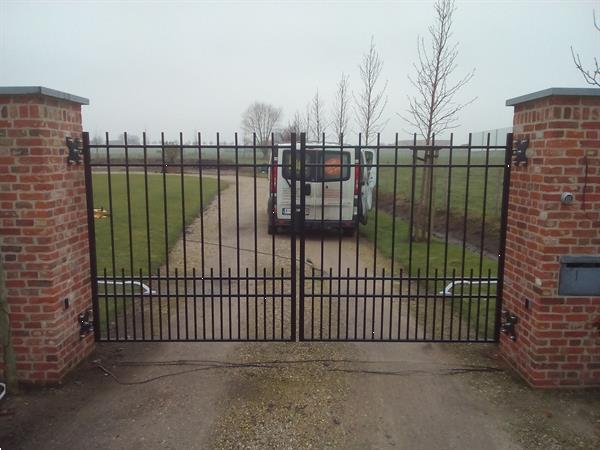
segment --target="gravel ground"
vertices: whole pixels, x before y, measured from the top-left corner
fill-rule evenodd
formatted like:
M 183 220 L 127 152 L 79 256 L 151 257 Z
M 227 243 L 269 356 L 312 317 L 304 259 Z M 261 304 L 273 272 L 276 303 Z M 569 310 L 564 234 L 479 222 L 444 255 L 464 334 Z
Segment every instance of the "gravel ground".
M 600 448 L 600 390 L 578 391 L 533 391 L 511 374 L 496 358 L 494 345 L 455 345 L 363 343 L 185 343 L 130 343 L 126 344 L 100 344 L 95 355 L 83 364 L 58 388 L 27 391 L 0 403 L 0 447 L 29 449 L 100 448 L 132 449 L 179 448 L 393 448 L 420 449 L 543 449 Z M 222 267 L 235 267 L 237 238 L 234 219 L 228 218 L 222 231 L 223 242 L 234 247 L 221 253 Z M 218 241 L 217 208 L 213 203 L 205 214 L 206 241 Z M 266 233 L 266 214 L 259 208 L 257 248 L 268 254 L 273 243 Z M 253 249 L 253 215 L 240 217 L 241 247 Z M 277 236 L 277 270 L 289 268 L 289 237 Z M 201 246 L 196 240 L 198 221 L 188 230 L 187 255 L 196 265 Z M 252 180 L 244 177 L 239 187 L 245 211 L 251 210 L 253 191 Z M 336 267 L 338 239 L 329 239 L 323 265 Z M 206 246 L 205 259 L 213 269 L 218 267 L 219 255 L 217 246 Z M 307 240 L 307 257 L 319 264 L 319 240 Z M 231 205 L 235 198 L 234 183 L 228 178 L 229 188 L 222 193 L 223 205 Z M 362 265 L 369 265 L 371 247 L 361 242 Z M 344 264 L 355 251 L 350 241 L 343 241 Z M 242 252 L 241 268 L 254 265 L 252 252 Z M 257 198 L 266 198 L 266 180 L 259 180 Z M 272 266 L 270 255 L 258 259 L 259 270 Z M 181 243 L 171 255 L 173 265 L 181 260 Z

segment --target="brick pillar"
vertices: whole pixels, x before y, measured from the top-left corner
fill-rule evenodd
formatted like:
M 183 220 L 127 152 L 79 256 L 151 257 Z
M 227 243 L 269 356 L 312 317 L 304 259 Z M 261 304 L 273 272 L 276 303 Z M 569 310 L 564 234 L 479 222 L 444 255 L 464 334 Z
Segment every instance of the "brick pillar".
M 67 372 L 92 351 L 94 343 L 92 334 L 80 339 L 78 315 L 91 307 L 90 276 L 84 174 L 83 165 L 68 165 L 65 137 L 82 138 L 81 104 L 89 104 L 87 99 L 40 87 L 0 87 L 0 252 L 5 268 L 13 346 L 17 356 L 18 379 L 24 383 L 49 384 L 59 382 Z
M 503 300 L 503 308 L 517 316 L 516 341 L 503 334 L 500 341 L 500 354 L 533 387 L 579 387 L 600 385 L 600 293 L 596 287 L 586 295 L 558 295 L 561 258 L 566 255 L 600 257 L 600 89 L 570 89 L 554 88 L 506 101 L 508 106 L 514 106 L 514 142 L 529 138 L 527 166 L 513 164 L 511 174 Z M 571 204 L 561 202 L 562 192 L 573 192 L 574 200 Z

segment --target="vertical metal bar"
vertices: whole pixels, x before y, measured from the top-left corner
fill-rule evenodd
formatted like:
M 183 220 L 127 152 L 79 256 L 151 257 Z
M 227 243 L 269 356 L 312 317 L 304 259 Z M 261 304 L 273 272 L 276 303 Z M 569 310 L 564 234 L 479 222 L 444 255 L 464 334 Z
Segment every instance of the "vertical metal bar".
M 363 294 L 363 333 L 362 340 L 366 340 L 366 322 L 367 300 L 367 288 L 368 270 L 366 266 L 364 269 L 364 274 L 363 281 L 364 279 Z
M 94 324 L 94 337 L 97 342 L 100 338 L 100 326 L 99 313 L 98 290 L 97 261 L 94 215 L 93 184 L 91 165 L 91 155 L 89 137 L 89 133 L 85 131 L 82 135 L 84 166 L 84 172 L 86 191 L 87 219 L 88 231 L 88 243 L 90 263 L 91 295 L 92 293 L 92 308 Z
M 216 136 L 217 171 L 217 197 L 218 219 L 218 252 L 219 274 L 219 299 L 220 321 L 220 337 L 223 341 L 223 287 L 222 280 L 223 276 L 222 237 L 222 217 L 221 194 L 221 169 L 220 146 L 220 135 L 217 131 Z M 256 202 L 255 204 L 255 210 L 256 208 Z
M 266 269 L 267 268 L 263 267 L 262 280 L 262 286 L 263 290 L 262 294 L 263 314 L 263 318 L 262 322 L 263 328 L 263 340 L 267 340 L 267 309 L 266 305 L 267 303 L 266 286 L 267 282 L 266 277 Z
M 417 269 L 417 275 L 416 280 L 417 278 L 416 287 L 417 290 L 416 295 L 416 300 L 415 321 L 414 340 L 417 340 L 418 336 L 419 314 L 420 295 L 421 279 L 421 269 L 419 266 Z
M 108 195 L 109 197 L 109 218 L 110 230 L 111 252 L 111 264 L 113 281 L 116 281 L 117 276 L 116 265 L 115 247 L 114 226 L 114 214 L 112 188 L 112 184 L 111 167 L 109 135 L 107 131 L 105 135 L 107 162 Z M 115 296 L 113 297 L 115 324 L 115 339 L 118 339 L 119 335 L 118 322 L 118 313 L 116 291 L 114 289 Z
M 164 231 L 165 253 L 166 286 L 167 290 L 167 328 L 169 341 L 171 338 L 171 322 L 170 318 L 171 312 L 170 284 L 169 279 L 170 272 L 169 263 L 169 254 L 168 231 L 168 217 L 167 188 L 166 173 L 168 169 L 168 166 L 165 161 L 165 149 L 164 132 L 161 132 L 161 143 L 162 165 L 163 193 L 163 207 Z
M 332 306 L 333 290 L 332 292 L 333 286 L 333 271 L 332 267 L 329 267 L 329 282 L 328 280 L 329 287 L 328 310 L 328 331 L 327 338 L 328 340 L 332 340 L 331 330 L 332 320 Z
M 462 249 L 461 270 L 461 277 L 464 278 L 465 274 L 466 241 L 467 237 L 468 212 L 469 198 L 470 173 L 472 146 L 472 134 L 469 132 L 467 162 L 466 173 L 465 201 L 464 206 L 463 229 Z M 462 335 L 462 317 L 464 298 L 463 300 L 464 290 L 464 284 L 461 282 L 461 301 L 459 305 L 458 339 L 460 340 Z M 470 318 L 471 300 L 470 296 L 468 300 L 469 314 Z M 470 329 L 470 323 L 468 323 L 467 328 Z
M 498 256 L 498 265 L 496 298 L 495 313 L 494 341 L 498 341 L 500 336 L 500 327 L 503 293 L 506 245 L 506 239 L 508 216 L 508 210 L 510 187 L 511 164 L 513 148 L 513 133 L 507 133 L 504 166 L 503 187 L 502 202 L 501 223 Z
M 312 269 L 311 278 L 311 316 L 310 320 L 311 324 L 311 332 L 310 339 L 314 339 L 315 311 L 315 269 L 313 265 Z M 321 282 L 322 284 L 322 279 Z
M 340 333 L 340 319 L 341 289 L 341 283 L 342 273 L 341 269 L 342 249 L 342 226 L 343 182 L 345 167 L 343 163 L 344 159 L 343 144 L 343 134 L 340 134 L 340 154 L 339 161 L 340 165 L 339 189 L 339 211 L 338 234 L 338 265 L 337 276 L 338 280 L 337 303 L 337 317 L 336 330 L 337 338 L 339 341 Z M 325 139 L 325 133 L 323 133 L 323 142 Z M 349 171 L 350 173 L 350 167 L 348 167 Z
M 240 288 L 240 276 L 241 278 L 240 269 L 240 221 L 239 198 L 239 150 L 238 135 L 237 131 L 234 135 L 235 155 L 235 171 L 236 213 L 236 265 L 237 287 L 238 321 L 237 319 L 238 339 L 241 339 L 241 313 L 240 309 L 241 305 Z
M 149 281 L 149 286 L 151 286 L 150 282 L 152 273 L 152 268 L 151 257 L 152 253 L 151 249 L 150 226 L 149 203 L 148 180 L 148 173 L 147 142 L 146 133 L 144 132 L 142 136 L 144 173 L 144 190 L 145 202 L 146 234 L 147 264 L 147 273 Z M 150 306 L 149 310 L 150 330 L 150 336 L 151 340 L 154 339 L 153 303 L 153 292 L 150 288 L 149 297 L 149 302 Z M 144 309 L 142 303 L 142 320 L 144 320 Z
M 375 231 L 373 249 L 373 273 L 374 277 L 373 282 L 373 294 L 377 293 L 376 292 L 377 262 L 378 238 L 378 208 L 379 200 L 378 202 L 379 194 L 379 182 L 380 152 L 380 133 L 377 133 L 376 162 L 376 178 L 377 182 L 375 188 L 375 225 L 374 223 Z M 373 313 L 375 310 L 375 302 L 376 296 L 373 299 Z M 384 298 L 381 298 L 382 303 Z
M 348 265 L 346 268 L 346 307 L 345 330 L 345 339 L 348 340 L 349 338 L 349 309 L 350 305 L 349 305 L 350 283 L 350 268 Z M 355 299 L 356 301 L 356 296 Z
M 197 307 L 197 280 L 196 269 L 195 265 L 192 269 L 193 287 L 192 286 L 193 291 L 194 321 L 194 340 L 198 341 L 198 334 Z
M 296 181 L 296 141 L 297 137 L 295 132 L 291 134 L 290 157 L 290 162 L 291 166 L 289 172 L 291 176 L 291 236 L 290 240 L 291 260 L 291 319 L 290 323 L 291 327 L 291 341 L 296 341 L 296 310 L 297 288 L 296 282 L 297 278 L 296 241 Z M 300 313 L 300 326 L 303 330 L 302 310 Z M 304 142 L 304 134 L 301 132 L 301 142 Z M 302 340 L 303 336 L 301 331 L 300 338 Z
M 325 272 L 324 253 L 324 231 L 325 209 L 325 195 L 326 190 L 325 179 L 325 162 L 326 158 L 325 141 L 324 136 L 316 136 L 317 140 L 319 140 L 321 144 L 321 153 L 316 151 L 311 152 L 314 158 L 315 159 L 311 161 L 314 165 L 311 170 L 311 178 L 314 180 L 321 180 L 321 203 L 320 207 L 321 211 L 320 228 L 320 263 L 321 275 L 320 298 L 320 311 L 319 315 L 320 319 L 320 339 L 322 339 L 323 313 Z
M 423 338 L 425 338 L 427 326 L 427 321 L 429 304 L 429 297 L 428 293 L 429 289 L 430 262 L 431 250 L 431 238 L 433 231 L 432 219 L 434 212 L 434 204 L 435 200 L 433 196 L 434 184 L 433 185 L 435 167 L 434 163 L 435 157 L 435 133 L 432 136 L 430 152 L 431 156 L 429 162 L 430 166 L 429 171 L 430 176 L 429 177 L 428 208 L 427 237 L 426 264 L 425 275 L 426 279 L 425 292 L 426 292 L 424 306 Z
M 412 290 L 413 259 L 413 240 L 414 210 L 416 179 L 417 153 L 417 139 L 416 132 L 413 136 L 413 151 L 411 181 L 411 197 L 410 208 L 409 231 L 408 239 L 409 243 L 408 272 L 408 291 L 406 319 L 407 324 L 406 327 L 406 339 L 409 340 L 410 307 Z
M 453 133 L 451 133 L 450 138 L 449 150 L 448 171 L 447 185 L 446 208 L 444 243 L 444 264 L 443 268 L 444 280 L 444 284 L 447 284 L 448 268 L 448 255 L 449 233 L 449 227 L 451 204 L 452 171 L 453 159 Z M 441 328 L 440 335 L 443 339 L 444 334 L 446 301 L 442 301 L 441 324 Z
M 228 271 L 228 318 L 229 336 L 229 340 L 233 339 L 232 338 L 232 319 L 231 314 L 232 310 L 231 283 L 231 269 L 229 266 Z
M 483 260 L 485 240 L 485 222 L 486 218 L 487 196 L 488 187 L 489 163 L 490 141 L 490 132 L 487 136 L 486 152 L 484 174 L 483 204 L 482 207 L 481 232 L 479 262 L 479 283 L 478 287 L 477 310 L 476 332 L 476 336 L 479 336 L 480 315 L 481 305 L 481 293 L 483 270 Z
M 248 273 L 248 269 L 246 266 L 246 340 L 249 341 L 250 339 L 250 296 L 249 298 L 250 292 L 250 277 Z
M 433 305 L 431 333 L 432 333 L 431 340 L 435 340 L 436 328 L 436 323 L 437 315 L 436 317 L 438 300 L 437 295 L 438 292 L 437 287 L 439 270 L 436 266 L 434 273 L 434 278 L 433 301 Z M 425 331 L 424 336 L 425 338 Z M 425 322 L 426 324 L 426 319 Z
M 271 237 L 271 241 L 272 247 L 271 246 L 272 270 L 271 290 L 272 308 L 272 337 L 275 341 L 276 327 L 276 307 L 275 303 L 276 299 L 276 291 L 275 287 L 276 283 L 275 281 L 276 277 L 276 259 L 275 255 L 276 251 L 275 242 L 275 233 L 273 233 Z M 275 154 L 276 150 L 275 145 L 275 141 L 274 132 L 271 135 L 271 167 L 273 167 L 272 163 L 275 159 Z
M 110 328 L 109 305 L 108 297 L 107 278 L 107 273 L 106 268 L 103 269 L 104 289 L 104 294 L 105 292 L 104 299 L 105 311 L 106 329 L 107 335 L 106 339 L 110 342 Z M 114 283 L 113 286 L 114 288 Z
M 253 230 L 254 236 L 254 281 L 255 317 L 258 321 L 258 315 L 257 311 L 258 305 L 258 280 L 259 276 L 258 267 L 258 255 L 257 224 L 257 212 L 258 208 L 257 201 L 257 182 L 256 177 L 257 165 L 256 150 L 257 152 L 256 139 L 256 134 L 253 132 L 253 165 L 252 169 L 253 179 L 253 216 L 254 226 Z M 256 335 L 256 339 L 258 339 L 258 324 L 255 322 Z
M 390 302 L 389 336 L 390 341 L 392 338 L 392 324 L 393 310 L 394 296 L 395 250 L 396 244 L 395 240 L 396 230 L 396 210 L 397 196 L 398 148 L 399 142 L 398 133 L 395 134 L 394 153 L 394 170 L 393 193 L 392 220 L 391 266 Z M 399 307 L 401 307 L 401 296 L 399 299 Z M 399 294 L 402 294 L 401 290 Z
M 357 227 L 355 246 L 356 244 L 355 259 L 355 275 L 356 277 L 355 284 L 354 315 L 354 339 L 358 339 L 358 303 L 359 299 L 358 295 L 359 289 L 359 268 L 360 236 L 360 226 Z M 359 132 L 358 141 L 359 164 L 363 162 L 362 136 Z M 363 188 L 362 180 L 359 180 L 359 204 L 362 208 L 362 198 L 361 192 Z M 364 163 L 360 170 L 361 178 L 367 178 L 363 176 L 363 170 L 367 169 Z M 367 214 L 367 211 L 363 211 L 364 214 Z M 363 303 L 363 313 L 364 311 L 364 301 Z M 364 327 L 363 329 L 363 335 L 364 333 Z
M 185 197 L 184 161 L 183 138 L 182 132 L 179 133 L 180 149 L 180 179 L 181 201 L 182 225 L 182 235 L 183 257 L 183 276 L 185 289 L 183 298 L 184 302 L 185 332 L 187 340 L 189 338 L 189 322 L 187 294 L 187 261 L 186 220 Z
M 200 208 L 200 230 L 201 252 L 201 278 L 202 324 L 202 332 L 203 340 L 206 340 L 206 327 L 205 304 L 206 300 L 205 279 L 205 256 L 204 233 L 204 209 L 203 186 L 202 148 L 201 138 L 201 134 L 197 133 L 198 155 L 198 168 L 199 186 Z
M 214 300 L 215 295 L 214 294 L 214 269 L 211 265 L 210 270 L 210 282 L 211 304 L 211 338 L 212 340 L 216 340 L 215 331 L 215 319 L 214 315 L 215 311 Z M 221 295 L 221 292 L 218 294 Z
M 471 331 L 471 327 L 472 305 L 472 298 L 473 294 L 472 292 L 473 284 L 472 279 L 473 281 L 473 267 L 470 268 L 470 273 L 469 277 L 471 281 L 471 283 L 469 283 L 468 303 L 467 324 L 467 341 L 470 341 Z
M 249 282 L 249 271 L 248 267 L 245 268 L 246 288 L 246 322 L 246 340 L 249 340 L 250 338 L 249 330 L 250 326 L 249 309 L 250 300 L 249 293 L 250 295 Z
M 128 341 L 128 326 L 127 317 L 126 296 L 127 298 L 125 283 L 125 272 L 124 268 L 121 268 L 121 288 L 122 297 L 121 297 L 123 309 L 123 325 L 124 339 Z
M 452 291 L 452 295 L 450 299 L 450 314 L 449 335 L 449 339 L 453 341 L 453 329 L 455 309 L 454 306 L 455 302 L 454 289 Z M 451 281 L 453 287 L 454 286 L 454 282 L 456 278 L 456 268 L 452 268 L 452 277 Z M 462 296 L 460 300 L 461 302 L 463 301 Z M 444 302 L 446 299 L 446 297 L 444 297 Z
M 380 340 L 384 340 L 384 315 L 385 293 L 385 267 L 383 267 L 382 270 L 382 284 L 381 297 L 380 318 Z
M 177 340 L 180 340 L 181 336 L 180 335 L 180 319 L 179 302 L 180 298 L 179 293 L 179 279 L 178 268 L 176 265 L 175 270 L 175 298 L 176 312 L 176 316 Z
M 131 189 L 130 184 L 129 161 L 129 153 L 127 132 L 124 132 L 125 160 L 126 189 L 127 203 L 128 236 L 129 252 L 129 263 L 130 261 L 129 274 L 132 280 L 134 276 L 133 249 L 132 229 L 131 212 Z M 134 337 L 136 334 L 135 304 L 133 294 L 133 287 L 132 287 L 130 299 L 132 304 L 132 326 Z
M 163 340 L 163 334 L 162 311 L 162 297 L 161 280 L 160 267 L 157 267 L 158 292 L 158 311 L 159 319 L 158 317 L 159 323 L 159 340 Z
M 284 312 L 284 297 L 285 293 L 284 288 L 284 269 L 282 266 L 280 269 L 280 313 L 281 317 L 280 326 L 280 336 L 282 340 L 285 339 L 284 324 L 285 315 Z
M 300 249 L 300 274 L 299 285 L 300 333 L 300 339 L 304 340 L 304 330 L 305 298 L 305 271 L 306 267 L 305 250 L 305 241 L 306 189 L 305 191 L 306 183 L 306 135 L 301 132 L 300 141 L 300 178 L 300 210 L 298 227 L 300 239 L 299 245 Z M 293 214 L 296 211 L 292 210 Z
M 399 292 L 399 296 L 398 323 L 398 329 L 397 338 L 399 342 L 401 339 L 401 323 L 402 311 L 403 289 L 403 278 L 404 276 L 403 271 L 403 267 L 401 267 L 399 276 L 400 278 Z
M 144 293 L 144 289 L 139 289 L 141 290 L 140 301 L 141 320 L 142 336 L 141 335 L 142 340 L 145 340 L 145 321 L 144 316 L 145 318 L 144 307 L 144 299 L 145 295 Z M 141 285 L 144 281 L 143 277 L 142 270 L 143 269 L 139 268 L 139 279 L 140 287 L 142 286 Z M 134 337 L 137 339 L 137 336 Z M 150 285 L 150 283 L 147 284 Z
M 488 340 L 489 322 L 489 307 L 490 301 L 491 295 L 490 297 L 491 279 L 491 268 L 488 268 L 487 283 L 486 307 L 485 310 L 485 319 L 484 340 L 486 341 Z

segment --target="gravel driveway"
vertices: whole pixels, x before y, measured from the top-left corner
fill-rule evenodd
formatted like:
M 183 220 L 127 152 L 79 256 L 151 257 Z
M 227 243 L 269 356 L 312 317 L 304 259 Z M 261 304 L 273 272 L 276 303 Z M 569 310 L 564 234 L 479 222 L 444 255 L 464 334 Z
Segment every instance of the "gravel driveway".
M 73 373 L 61 388 L 29 391 L 0 403 L 0 447 L 32 449 L 96 448 L 143 449 L 160 448 L 381 448 L 431 449 L 594 448 L 600 444 L 600 396 L 598 392 L 533 392 L 503 368 L 494 355 L 494 345 L 453 345 L 362 343 L 133 343 L 99 345 L 96 354 Z M 262 334 L 254 328 L 264 313 L 270 322 L 275 311 L 275 327 L 266 329 L 266 335 L 288 329 L 289 305 L 272 295 L 262 280 L 253 285 L 213 286 L 214 292 L 232 293 L 204 310 L 188 306 L 188 323 L 182 309 L 170 319 L 191 326 L 190 317 L 205 321 L 207 335 L 228 336 L 230 319 L 234 336 L 246 332 Z M 254 260 L 254 187 L 252 178 L 240 177 L 240 248 L 252 251 L 240 251 L 240 272 L 261 273 L 290 273 L 289 237 L 283 234 L 275 238 L 275 265 L 272 258 L 273 242 L 266 232 L 266 179 L 257 179 L 257 222 L 256 247 L 261 252 Z M 228 175 L 222 178 L 230 184 L 221 196 L 221 251 L 219 246 L 218 204 L 215 200 L 204 213 L 204 271 L 218 273 L 220 267 L 238 273 L 236 216 L 222 213 L 236 207 L 235 179 Z M 200 218 L 187 229 L 186 250 L 188 266 L 202 267 Z M 331 235 L 325 242 L 324 267 L 337 269 L 339 240 Z M 355 239 L 343 238 L 342 273 L 355 267 Z M 313 236 L 306 241 L 307 259 L 320 268 L 320 238 Z M 361 241 L 360 270 L 372 264 L 372 246 Z M 182 240 L 171 253 L 170 266 L 182 268 Z M 267 295 L 252 297 L 241 295 L 266 289 Z M 284 284 L 280 287 L 287 293 L 291 286 Z M 218 318 L 211 329 L 209 318 Z M 221 305 L 224 325 L 220 326 Z M 246 305 L 250 312 L 246 321 Z

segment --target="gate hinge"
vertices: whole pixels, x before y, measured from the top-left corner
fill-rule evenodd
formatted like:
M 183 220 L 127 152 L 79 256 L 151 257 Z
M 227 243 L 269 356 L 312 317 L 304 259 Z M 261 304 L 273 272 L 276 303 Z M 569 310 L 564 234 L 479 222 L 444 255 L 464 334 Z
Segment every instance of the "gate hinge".
M 501 324 L 500 328 L 501 332 L 508 335 L 511 340 L 516 341 L 516 332 L 515 327 L 518 322 L 518 318 L 507 310 L 503 310 L 501 314 Z
M 91 332 L 92 332 L 94 328 L 93 323 L 93 316 L 91 310 L 88 309 L 83 313 L 79 315 L 80 331 L 80 338 L 83 338 Z
M 525 139 L 517 141 L 517 146 L 514 152 L 514 164 L 518 166 L 521 165 L 528 165 L 528 159 L 526 152 L 529 144 L 529 139 Z
M 68 149 L 67 163 L 71 165 L 78 164 L 81 162 L 81 153 L 80 142 L 78 138 L 74 139 L 70 137 L 66 137 L 66 145 Z

